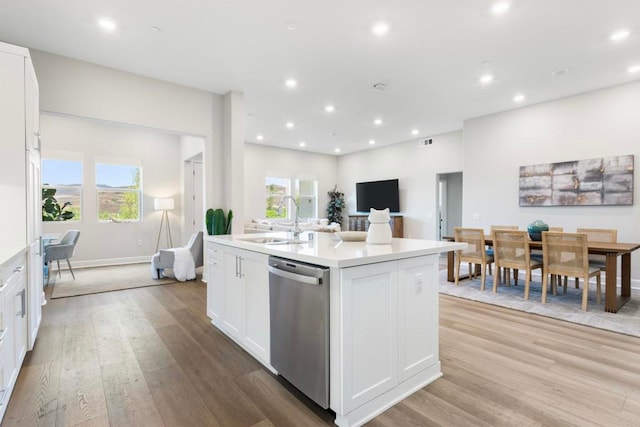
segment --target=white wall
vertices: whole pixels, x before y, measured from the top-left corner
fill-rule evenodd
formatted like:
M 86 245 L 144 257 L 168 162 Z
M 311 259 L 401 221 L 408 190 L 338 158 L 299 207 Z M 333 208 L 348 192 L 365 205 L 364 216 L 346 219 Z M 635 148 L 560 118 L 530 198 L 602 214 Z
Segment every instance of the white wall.
M 244 153 L 245 158 L 244 169 L 245 183 L 244 187 L 245 223 L 254 218 L 265 218 L 265 177 L 271 175 L 291 178 L 314 179 L 318 181 L 318 217 L 326 219 L 326 207 L 329 201 L 328 192 L 338 183 L 337 158 L 333 156 L 279 148 L 246 143 Z M 235 232 L 239 231 L 234 227 Z
M 551 225 L 564 227 L 565 231 L 574 231 L 577 227 L 618 228 L 618 241 L 640 242 L 640 201 L 638 197 L 639 173 L 634 176 L 634 206 L 590 207 L 519 207 L 518 194 L 519 166 L 533 164 L 633 154 L 637 163 L 640 153 L 640 81 L 611 88 L 485 117 L 469 120 L 464 123 L 464 178 L 463 225 L 488 228 L 492 224 L 516 224 L 522 227 L 537 219 L 541 219 Z M 640 253 L 634 251 L 632 276 L 637 280 L 640 276 Z M 478 214 L 479 220 L 472 219 L 474 214 Z
M 223 200 L 221 191 L 223 183 L 221 150 L 223 121 L 222 96 L 208 92 L 92 64 L 36 50 L 30 50 L 40 87 L 40 110 L 46 112 L 59 113 L 163 130 L 179 135 L 189 135 L 202 136 L 205 141 L 204 163 L 207 186 L 206 193 L 207 204 L 212 206 L 221 204 Z
M 43 233 L 62 233 L 69 229 L 80 229 L 81 235 L 76 250 L 73 263 L 78 266 L 108 264 L 138 260 L 141 256 L 145 261 L 154 253 L 160 222 L 160 212 L 154 211 L 153 199 L 157 197 L 174 197 L 177 209 L 169 212 L 173 240 L 174 244 L 181 242 L 181 212 L 179 203 L 182 190 L 181 182 L 182 168 L 180 138 L 174 135 L 130 126 L 120 126 L 110 123 L 45 113 L 41 115 L 41 125 L 43 158 L 48 158 L 52 151 L 80 153 L 83 163 L 82 221 L 43 222 Z M 97 206 L 95 162 L 96 157 L 119 158 L 138 160 L 142 162 L 143 216 L 141 222 L 121 223 L 97 221 Z M 167 247 L 162 239 L 160 247 Z
M 401 213 L 404 217 L 404 238 L 436 239 L 436 227 L 437 205 L 436 201 L 437 187 L 436 174 L 458 172 L 463 170 L 462 131 L 457 131 L 433 137 L 433 144 L 425 147 L 419 146 L 418 141 L 414 141 L 382 147 L 339 157 L 338 161 L 339 181 L 338 189 L 344 192 L 347 205 L 347 214 L 356 212 L 356 199 L 355 186 L 356 182 L 392 179 L 399 178 Z

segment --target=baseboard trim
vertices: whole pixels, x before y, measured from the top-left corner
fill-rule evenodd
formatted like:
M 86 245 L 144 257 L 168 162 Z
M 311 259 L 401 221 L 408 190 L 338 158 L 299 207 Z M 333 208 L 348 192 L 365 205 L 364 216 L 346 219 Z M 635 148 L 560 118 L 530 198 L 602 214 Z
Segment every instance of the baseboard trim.
M 150 263 L 152 257 L 148 256 L 139 256 L 137 257 L 117 258 L 89 260 L 75 261 L 71 259 L 72 268 L 85 268 L 106 266 L 134 264 L 141 263 Z M 61 270 L 68 270 L 68 267 L 63 259 L 60 264 Z M 55 262 L 52 262 L 52 268 L 57 269 Z

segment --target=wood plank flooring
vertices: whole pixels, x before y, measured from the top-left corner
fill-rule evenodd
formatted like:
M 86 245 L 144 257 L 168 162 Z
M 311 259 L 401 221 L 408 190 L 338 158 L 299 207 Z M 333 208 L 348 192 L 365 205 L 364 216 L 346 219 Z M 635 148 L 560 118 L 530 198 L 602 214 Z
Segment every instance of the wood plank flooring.
M 206 288 L 202 282 L 190 282 L 52 300 L 45 306 L 42 324 L 35 349 L 27 355 L 2 426 L 300 426 L 333 425 L 332 412 L 320 410 L 285 381 L 274 376 L 210 324 L 205 312 Z M 440 296 L 440 354 L 444 376 L 367 423 L 371 426 L 548 426 L 574 425 L 640 426 L 640 339 L 451 297 Z

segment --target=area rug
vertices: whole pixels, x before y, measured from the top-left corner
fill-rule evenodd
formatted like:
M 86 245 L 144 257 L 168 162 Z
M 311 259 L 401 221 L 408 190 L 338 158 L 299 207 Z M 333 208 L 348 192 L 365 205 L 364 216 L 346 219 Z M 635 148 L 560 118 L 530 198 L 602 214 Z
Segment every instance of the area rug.
M 141 263 L 128 265 L 74 269 L 75 281 L 68 270 L 62 270 L 62 277 L 57 277 L 57 269 L 53 269 L 49 286 L 53 286 L 52 299 L 91 294 L 143 287 L 161 285 L 177 282 L 174 278 L 165 278 L 154 281 L 151 277 L 151 263 Z
M 595 284 L 591 284 L 589 293 L 588 308 L 586 312 L 581 310 L 582 289 L 575 289 L 573 279 L 569 280 L 567 293 L 563 294 L 562 287 L 557 288 L 559 293 L 555 296 L 548 292 L 546 305 L 541 303 L 541 293 L 542 289 L 540 278 L 535 276 L 531 283 L 529 300 L 524 300 L 524 279 L 521 274 L 517 287 L 511 280 L 511 286 L 500 285 L 496 294 L 492 293 L 493 277 L 488 275 L 485 290 L 481 292 L 479 279 L 468 279 L 460 280 L 458 287 L 452 282 L 447 282 L 447 270 L 440 270 L 439 293 L 444 294 L 544 316 L 633 336 L 640 337 L 640 291 L 632 288 L 632 298 L 616 313 L 610 313 L 604 312 L 604 282 L 602 286 L 602 303 L 597 305 L 596 298 Z

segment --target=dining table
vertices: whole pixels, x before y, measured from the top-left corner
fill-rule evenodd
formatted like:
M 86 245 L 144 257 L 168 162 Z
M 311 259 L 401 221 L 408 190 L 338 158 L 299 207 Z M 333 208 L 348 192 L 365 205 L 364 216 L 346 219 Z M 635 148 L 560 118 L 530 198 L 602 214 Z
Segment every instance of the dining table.
M 588 244 L 588 254 L 605 255 L 606 260 L 605 265 L 606 280 L 605 281 L 605 312 L 615 313 L 631 299 L 631 253 L 640 248 L 640 243 L 620 243 L 598 242 L 590 241 Z M 454 268 L 455 270 L 455 263 L 454 252 L 447 252 L 447 279 L 450 283 L 455 281 Z M 620 273 L 621 283 L 621 291 L 619 296 L 617 291 L 618 257 L 621 257 L 621 269 Z M 535 249 L 542 250 L 542 241 L 529 240 L 529 245 L 530 249 Z M 486 234 L 485 243 L 488 247 L 493 245 L 492 236 Z M 454 236 L 444 236 L 441 240 L 451 241 L 455 241 Z M 467 278 L 462 276 L 459 278 Z

